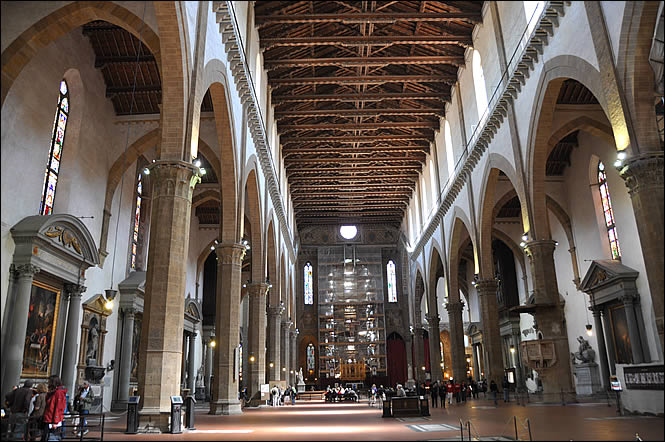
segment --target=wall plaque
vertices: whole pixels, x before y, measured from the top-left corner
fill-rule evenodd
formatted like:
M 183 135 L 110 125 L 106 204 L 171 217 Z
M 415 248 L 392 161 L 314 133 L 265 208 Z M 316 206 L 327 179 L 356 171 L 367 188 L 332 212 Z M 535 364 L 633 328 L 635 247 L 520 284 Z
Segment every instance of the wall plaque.
M 653 365 L 655 366 L 632 367 L 624 367 L 624 376 L 626 387 L 626 389 L 639 389 L 660 390 L 664 390 L 664 365 Z

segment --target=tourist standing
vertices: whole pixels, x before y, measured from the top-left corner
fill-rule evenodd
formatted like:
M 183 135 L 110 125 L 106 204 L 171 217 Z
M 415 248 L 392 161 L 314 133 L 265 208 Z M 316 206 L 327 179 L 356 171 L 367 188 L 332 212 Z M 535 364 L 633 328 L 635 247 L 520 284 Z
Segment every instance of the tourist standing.
M 47 440 L 51 437 L 57 440 L 61 440 L 61 429 L 64 418 L 64 414 L 66 406 L 66 388 L 62 386 L 62 382 L 57 375 L 50 375 L 48 383 L 48 392 L 46 398 L 46 403 L 43 418 L 44 427 L 43 436 Z
M 446 384 L 442 381 L 439 386 L 439 396 L 442 408 L 446 408 L 445 407 L 447 388 Z
M 30 440 L 38 440 L 42 434 L 43 425 L 42 420 L 46 404 L 47 386 L 43 383 L 37 384 L 36 395 L 34 398 L 34 402 L 33 409 L 30 415 L 29 422 L 29 436 Z
M 433 409 L 437 407 L 438 398 L 439 394 L 439 387 L 438 380 L 432 384 L 430 391 L 432 404 Z
M 87 424 L 87 420 L 84 416 L 89 414 L 94 398 L 94 394 L 92 390 L 88 381 L 84 381 L 79 391 L 75 400 L 79 404 L 75 408 L 79 413 L 81 415 L 80 419 L 81 423 L 77 433 L 76 428 L 74 431 L 79 437 L 82 431 L 84 435 L 88 433 Z
M 446 392 L 449 405 L 452 405 L 453 392 L 454 392 L 453 380 L 451 378 L 448 383 L 446 385 Z
M 295 387 L 291 387 L 290 395 L 291 401 L 291 405 L 295 405 L 296 403 L 297 391 Z
M 498 389 L 497 385 L 494 380 L 491 380 L 490 383 L 490 387 L 489 387 L 491 395 L 495 406 L 498 406 L 497 397 Z
M 467 389 L 467 385 L 465 381 L 463 381 L 461 386 L 461 390 L 460 394 L 461 396 L 462 402 L 466 402 Z
M 454 392 L 456 400 L 456 403 L 459 403 L 461 400 L 460 394 L 461 392 L 461 385 L 458 383 L 460 382 L 455 381 L 453 388 L 454 388 Z
M 6 400 L 9 406 L 11 414 L 10 420 L 13 424 L 13 434 L 15 439 L 22 440 L 27 428 L 27 424 L 29 409 L 33 394 L 32 385 L 32 381 L 26 380 L 21 388 L 17 388 L 13 390 L 7 395 Z
M 502 385 L 504 398 L 504 403 L 509 402 L 509 392 L 510 384 L 506 376 L 505 375 L 503 381 Z

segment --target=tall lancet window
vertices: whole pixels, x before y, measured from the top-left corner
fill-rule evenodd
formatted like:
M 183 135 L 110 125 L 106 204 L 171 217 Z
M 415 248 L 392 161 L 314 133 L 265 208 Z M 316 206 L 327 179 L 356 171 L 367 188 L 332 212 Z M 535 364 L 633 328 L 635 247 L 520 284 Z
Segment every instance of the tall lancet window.
M 611 200 L 604 164 L 599 161 L 598 168 L 598 178 L 600 194 L 601 194 L 602 208 L 604 213 L 605 227 L 606 227 L 612 255 L 612 259 L 621 259 L 621 254 L 618 237 Z
M 387 270 L 388 292 L 388 301 L 392 303 L 397 302 L 396 279 L 396 268 L 395 264 L 393 260 L 389 260 L 387 264 Z
M 131 261 L 131 269 L 136 269 L 136 265 L 138 244 L 139 235 L 140 217 L 141 212 L 142 192 L 142 188 L 141 173 L 139 173 L 137 181 L 136 198 L 136 203 L 135 208 L 133 229 L 132 238 Z
M 312 269 L 312 265 L 308 261 L 304 268 L 304 303 L 307 305 L 313 305 L 313 290 Z
M 307 355 L 306 353 L 307 367 L 308 373 L 313 372 L 315 369 L 315 349 L 313 344 L 309 343 L 307 347 Z
M 52 129 L 52 135 L 49 150 L 49 154 L 45 174 L 39 213 L 41 215 L 48 215 L 52 213 L 61 160 L 62 152 L 69 112 L 69 102 L 68 87 L 65 80 L 61 80 L 58 101 Z

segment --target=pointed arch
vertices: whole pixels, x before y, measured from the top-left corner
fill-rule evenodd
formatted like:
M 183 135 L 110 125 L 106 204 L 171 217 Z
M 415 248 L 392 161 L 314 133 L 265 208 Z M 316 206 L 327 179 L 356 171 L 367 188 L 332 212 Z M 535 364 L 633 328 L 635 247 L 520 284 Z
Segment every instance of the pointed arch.
M 148 48 L 154 56 L 161 73 L 161 64 L 160 41 L 154 30 L 140 18 L 127 9 L 114 2 L 82 1 L 71 3 L 55 11 L 41 19 L 25 30 L 1 53 L 1 104 L 3 105 L 8 93 L 23 69 L 39 51 L 74 29 L 89 22 L 97 20 L 103 20 L 123 28 L 142 41 Z
M 258 183 L 255 168 L 249 171 L 245 183 L 245 213 L 251 224 L 251 229 L 250 250 L 252 262 L 251 277 L 253 281 L 265 281 L 265 268 L 263 260 L 262 222 Z
M 267 264 L 266 268 L 272 287 L 269 292 L 269 305 L 274 306 L 278 304 L 280 279 L 278 272 L 277 259 L 277 253 L 275 245 L 275 232 L 273 220 L 271 218 L 268 225 L 266 236 L 266 249 L 267 255 L 266 259 Z

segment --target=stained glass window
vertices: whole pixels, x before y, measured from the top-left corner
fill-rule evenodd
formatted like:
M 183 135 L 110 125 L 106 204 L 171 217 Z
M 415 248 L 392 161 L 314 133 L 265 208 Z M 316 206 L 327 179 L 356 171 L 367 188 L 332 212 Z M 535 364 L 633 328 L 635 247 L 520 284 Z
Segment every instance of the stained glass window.
M 598 168 L 598 178 L 600 194 L 601 194 L 602 208 L 604 215 L 605 227 L 606 227 L 612 255 L 612 259 L 620 259 L 621 254 L 618 237 L 611 200 L 604 164 L 599 161 Z
M 69 104 L 68 87 L 65 80 L 61 80 L 58 101 L 52 129 L 52 133 L 46 169 L 44 178 L 42 195 L 39 212 L 40 215 L 48 215 L 52 213 L 57 183 L 58 179 L 65 134 L 69 111 Z
M 304 268 L 304 300 L 305 304 L 309 305 L 313 305 L 313 288 L 312 269 L 312 265 L 308 262 Z
M 396 279 L 396 269 L 394 261 L 390 260 L 387 265 L 387 270 L 388 292 L 388 301 L 392 303 L 397 302 Z
M 312 343 L 309 343 L 307 347 L 307 352 L 306 356 L 307 364 L 307 369 L 309 373 L 309 370 L 315 370 L 315 349 Z
M 140 217 L 142 197 L 142 187 L 141 174 L 139 173 L 137 181 L 137 188 L 136 203 L 134 217 L 132 240 L 131 267 L 132 269 L 136 269 L 136 264 L 138 244 L 139 235 Z

